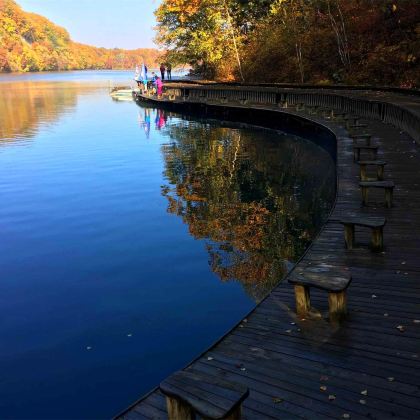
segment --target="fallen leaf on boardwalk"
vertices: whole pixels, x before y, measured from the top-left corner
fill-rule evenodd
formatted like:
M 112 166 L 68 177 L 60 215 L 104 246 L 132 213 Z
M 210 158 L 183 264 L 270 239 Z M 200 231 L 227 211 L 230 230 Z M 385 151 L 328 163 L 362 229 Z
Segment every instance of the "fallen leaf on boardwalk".
M 368 395 L 368 391 L 367 390 L 363 390 L 362 392 L 361 390 L 361 394 L 367 396 Z
M 406 263 L 406 261 L 401 262 L 402 265 L 405 265 Z
M 320 378 L 321 381 L 326 381 L 330 378 L 328 376 L 322 375 Z
M 344 413 L 342 417 L 346 419 L 349 419 L 350 418 L 350 414 L 346 413 Z
M 361 403 L 359 404 L 365 405 L 366 404 L 366 400 L 362 399 L 358 401 Z
M 331 393 L 328 397 L 329 400 L 332 401 L 336 399 L 336 396 L 332 394 Z
M 132 337 L 132 334 L 130 333 L 126 335 L 128 336 L 126 337 Z
M 242 324 L 238 326 L 241 328 L 245 328 L 244 327 Z
M 213 360 L 213 357 L 208 357 L 207 360 L 209 361 Z
M 399 325 L 396 327 L 400 332 L 404 332 L 405 331 L 405 327 L 401 325 Z
M 249 322 L 248 321 L 246 318 L 242 321 L 245 323 Z
M 91 350 L 93 348 L 91 346 L 87 346 L 86 348 L 87 350 Z
M 393 377 L 389 377 L 387 378 L 389 382 L 392 382 L 396 379 Z
M 370 297 L 374 298 L 378 297 L 374 294 Z
M 277 404 L 280 403 L 282 403 L 284 400 L 281 398 L 273 398 L 273 402 Z
M 387 317 L 388 315 L 388 313 L 384 313 L 384 317 Z
M 293 322 L 290 322 L 291 325 L 295 325 L 297 323 Z
M 414 322 L 412 323 L 417 323 L 415 324 L 420 323 L 420 320 L 416 319 L 412 321 Z
M 327 387 L 325 386 L 320 386 L 320 390 L 322 391 L 326 391 L 327 389 Z
M 244 371 L 246 371 L 246 369 L 247 368 L 243 367 L 239 370 Z
M 290 329 L 285 331 L 288 333 L 291 333 L 293 331 Z

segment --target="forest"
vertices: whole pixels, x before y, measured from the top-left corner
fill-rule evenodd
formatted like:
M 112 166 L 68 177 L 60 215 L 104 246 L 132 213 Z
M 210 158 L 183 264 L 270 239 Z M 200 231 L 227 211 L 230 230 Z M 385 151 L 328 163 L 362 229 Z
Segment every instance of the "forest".
M 78 43 L 72 41 L 68 32 L 63 28 L 56 25 L 44 17 L 36 14 L 23 11 L 14 0 L 0 0 L 0 72 L 18 72 L 91 69 L 119 69 L 134 68 L 143 58 L 149 66 L 156 66 L 159 60 L 159 51 L 155 49 L 141 49 L 131 50 L 99 48 Z
M 420 0 L 163 0 L 155 13 L 158 23 L 156 41 L 167 50 L 168 60 L 174 63 L 190 63 L 198 74 L 211 79 L 257 82 L 333 84 L 358 84 L 385 85 L 414 88 L 420 85 L 419 55 L 420 51 Z

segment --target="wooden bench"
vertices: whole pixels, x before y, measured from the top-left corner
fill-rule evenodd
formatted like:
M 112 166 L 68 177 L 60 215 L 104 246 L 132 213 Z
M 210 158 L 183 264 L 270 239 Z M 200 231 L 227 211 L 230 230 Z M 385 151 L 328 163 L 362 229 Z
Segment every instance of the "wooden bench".
M 309 114 L 312 115 L 316 115 L 318 110 L 321 107 L 317 105 L 306 105 L 306 108 Z
M 371 249 L 375 251 L 383 251 L 383 229 L 386 223 L 386 219 L 383 217 L 377 217 L 361 215 L 359 216 L 349 216 L 339 219 L 339 223 L 344 224 L 344 233 L 346 248 L 350 250 L 354 248 L 355 232 L 355 226 L 369 227 L 372 230 Z
M 368 133 L 350 133 L 349 135 L 353 140 L 354 143 L 361 140 L 364 141 L 366 145 L 371 145 L 372 134 Z
M 360 167 L 360 180 L 362 181 L 366 181 L 373 180 L 368 178 L 367 173 L 367 167 L 370 166 L 375 166 L 377 171 L 376 176 L 377 176 L 375 180 L 383 180 L 384 178 L 384 167 L 386 164 L 386 162 L 382 160 L 366 160 L 364 161 L 358 161 L 358 163 Z
M 348 115 L 344 117 L 344 119 L 348 125 L 352 125 L 351 124 L 355 125 L 359 122 L 360 118 L 361 117 Z
M 298 267 L 289 275 L 288 282 L 294 285 L 295 292 L 296 308 L 297 315 L 304 318 L 311 308 L 310 297 L 310 288 L 312 287 L 323 290 L 328 291 L 329 311 L 329 319 L 334 322 L 342 320 L 347 315 L 346 298 L 346 291 L 351 281 L 351 275 L 348 268 L 340 268 L 325 264 L 310 265 L 304 268 Z
M 333 110 L 331 113 L 331 117 L 333 118 L 340 119 L 344 119 L 347 114 L 346 112 L 336 111 Z
M 368 124 L 364 123 L 360 123 L 358 124 L 353 124 L 349 125 L 351 124 L 346 125 L 347 129 L 350 130 L 356 130 L 361 128 L 365 128 L 368 127 Z
M 220 419 L 239 420 L 241 417 L 241 405 L 250 393 L 246 386 L 228 381 L 212 376 L 206 375 L 196 371 L 187 370 L 176 372 L 166 379 L 160 384 L 160 388 L 166 398 L 168 416 L 169 420 L 190 420 L 195 419 L 195 415 L 197 414 L 206 419 Z
M 367 207 L 368 199 L 368 192 L 369 188 L 380 188 L 385 190 L 385 203 L 387 208 L 392 208 L 393 190 L 395 186 L 393 181 L 362 181 L 358 183 L 361 188 L 362 194 L 362 204 Z
M 360 159 L 361 151 L 363 150 L 372 152 L 373 158 L 372 160 L 376 160 L 377 156 L 378 146 L 368 145 L 364 145 L 355 143 L 353 145 L 354 161 L 356 162 L 362 160 Z

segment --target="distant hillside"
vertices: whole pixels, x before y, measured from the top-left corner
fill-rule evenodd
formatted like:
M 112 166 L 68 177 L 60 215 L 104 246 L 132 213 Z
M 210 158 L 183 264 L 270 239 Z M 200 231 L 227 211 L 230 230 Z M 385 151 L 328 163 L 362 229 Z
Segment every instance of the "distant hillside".
M 151 67 L 157 65 L 160 53 L 156 49 L 141 49 L 131 50 L 99 48 L 74 42 L 70 38 L 69 33 L 63 28 L 56 25 L 44 17 L 36 14 L 23 11 L 19 5 L 13 0 L 0 0 L 0 72 L 18 72 L 64 70 L 89 69 L 117 69 L 132 68 L 143 60 Z

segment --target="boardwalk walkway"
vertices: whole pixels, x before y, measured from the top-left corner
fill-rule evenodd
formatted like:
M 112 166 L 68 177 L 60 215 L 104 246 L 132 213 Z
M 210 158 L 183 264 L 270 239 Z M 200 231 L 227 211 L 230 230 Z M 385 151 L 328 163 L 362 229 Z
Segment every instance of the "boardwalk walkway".
M 291 285 L 284 281 L 245 319 L 218 343 L 190 365 L 189 369 L 241 383 L 249 386 L 250 396 L 244 403 L 243 417 L 250 419 L 281 418 L 375 418 L 379 419 L 398 418 L 420 419 L 420 160 L 419 147 L 407 135 L 392 127 L 377 121 L 367 120 L 370 132 L 374 133 L 374 142 L 379 145 L 379 158 L 386 160 L 385 178 L 395 181 L 394 208 L 386 209 L 380 203 L 383 199 L 383 191 L 371 194 L 373 204 L 361 210 L 361 196 L 359 188 L 359 167 L 353 162 L 352 141 L 342 126 L 317 117 L 307 116 L 330 127 L 336 133 L 338 144 L 338 187 L 337 202 L 328 222 L 300 262 L 299 267 L 322 261 L 338 266 L 349 266 L 354 277 L 348 292 L 349 319 L 341 328 L 334 328 L 325 320 L 300 321 L 295 315 L 294 293 Z M 385 228 L 385 252 L 374 254 L 364 246 L 347 252 L 343 244 L 343 227 L 334 220 L 350 211 L 386 216 L 388 222 Z M 120 416 L 125 419 L 166 418 L 165 398 L 155 389 Z M 324 312 L 328 311 L 326 293 L 313 291 L 312 305 Z M 358 233 L 356 239 L 366 245 L 369 241 L 369 233 Z

